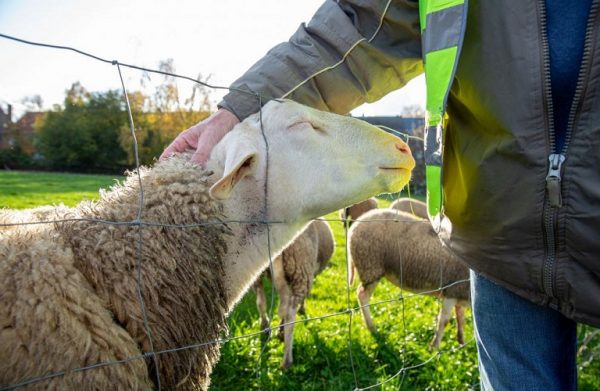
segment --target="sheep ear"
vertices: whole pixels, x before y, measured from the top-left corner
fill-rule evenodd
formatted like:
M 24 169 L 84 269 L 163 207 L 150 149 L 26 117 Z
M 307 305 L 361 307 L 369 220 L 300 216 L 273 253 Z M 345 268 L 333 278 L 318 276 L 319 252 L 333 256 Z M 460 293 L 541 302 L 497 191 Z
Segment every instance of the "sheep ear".
M 227 159 L 223 177 L 212 186 L 209 192 L 210 196 L 215 199 L 222 200 L 229 198 L 232 190 L 240 181 L 242 179 L 253 171 L 257 155 L 255 152 L 250 152 L 246 151 L 246 153 L 235 155 L 231 161 Z

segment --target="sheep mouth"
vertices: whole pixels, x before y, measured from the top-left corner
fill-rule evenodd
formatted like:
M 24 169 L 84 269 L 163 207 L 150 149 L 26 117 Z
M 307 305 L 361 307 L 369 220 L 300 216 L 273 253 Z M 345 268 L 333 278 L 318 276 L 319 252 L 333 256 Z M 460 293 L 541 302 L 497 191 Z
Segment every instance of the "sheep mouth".
M 379 167 L 380 170 L 385 171 L 410 171 L 409 169 L 402 167 Z

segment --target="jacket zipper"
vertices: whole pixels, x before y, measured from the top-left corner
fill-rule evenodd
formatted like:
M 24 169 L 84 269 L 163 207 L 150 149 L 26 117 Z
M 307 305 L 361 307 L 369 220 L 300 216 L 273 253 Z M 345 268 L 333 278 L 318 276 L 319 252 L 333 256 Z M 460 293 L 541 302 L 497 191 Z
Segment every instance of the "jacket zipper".
M 575 91 L 568 118 L 564 144 L 561 151 L 556 151 L 553 103 L 551 93 L 551 81 L 548 38 L 547 37 L 547 26 L 545 0 L 540 0 L 540 14 L 541 36 L 543 59 L 544 94 L 545 98 L 550 151 L 548 158 L 548 172 L 546 178 L 546 196 L 543 211 L 544 241 L 546 247 L 542 273 L 542 286 L 545 293 L 551 297 L 556 297 L 555 286 L 555 265 L 557 252 L 558 234 L 557 226 L 558 210 L 562 205 L 561 182 L 562 178 L 561 173 L 563 164 L 567 158 L 567 153 L 575 124 L 578 117 L 578 110 L 585 85 L 584 83 L 589 73 L 590 61 L 593 38 L 594 23 L 598 7 L 598 0 L 592 2 L 587 22 L 583 52 Z

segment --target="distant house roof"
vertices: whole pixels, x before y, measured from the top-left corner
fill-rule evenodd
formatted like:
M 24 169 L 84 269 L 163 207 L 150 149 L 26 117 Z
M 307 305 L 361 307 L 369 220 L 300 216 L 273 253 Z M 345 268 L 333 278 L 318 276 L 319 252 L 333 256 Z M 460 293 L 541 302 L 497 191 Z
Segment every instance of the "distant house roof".
M 44 116 L 44 112 L 27 112 L 16 122 L 17 128 L 21 133 L 32 133 L 34 130 L 34 126 L 37 120 Z
M 13 123 L 11 122 L 1 128 L 0 129 L 0 149 L 11 148 L 16 145 L 19 145 L 25 153 L 30 154 L 34 151 L 33 143 L 35 122 L 45 114 L 42 112 L 26 112 L 20 119 Z

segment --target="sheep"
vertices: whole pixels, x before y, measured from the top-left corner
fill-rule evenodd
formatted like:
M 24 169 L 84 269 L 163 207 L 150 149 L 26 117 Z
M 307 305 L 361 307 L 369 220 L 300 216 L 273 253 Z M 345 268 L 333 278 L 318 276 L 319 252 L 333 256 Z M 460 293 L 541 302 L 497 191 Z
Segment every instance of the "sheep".
M 470 303 L 469 278 L 469 269 L 442 245 L 429 222 L 404 212 L 390 209 L 380 209 L 368 212 L 350 229 L 348 242 L 349 266 L 349 284 L 353 281 L 355 268 L 360 280 L 360 285 L 356 291 L 366 325 L 373 334 L 377 331 L 370 313 L 369 301 L 380 279 L 385 277 L 396 286 L 412 292 L 428 294 L 442 298 L 442 307 L 439 313 L 436 332 L 429 348 L 439 349 L 445 327 L 451 316 L 452 307 L 455 307 L 457 323 L 457 339 L 460 344 L 464 344 L 464 307 Z
M 6 208 L 0 208 L 0 232 L 15 228 L 19 224 L 37 221 L 42 222 L 52 220 L 63 211 L 67 210 L 67 207 L 62 204 L 54 206 L 43 206 L 21 210 L 14 210 Z
M 419 217 L 423 219 L 428 219 L 427 206 L 425 203 L 415 199 L 403 197 L 396 200 L 390 204 L 389 208 L 409 213 L 414 216 Z
M 52 223 L 17 226 L 2 232 L 0 243 L 0 387 L 26 382 L 34 389 L 153 389 L 159 384 L 166 389 L 208 389 L 212 367 L 219 358 L 219 339 L 227 332 L 226 317 L 268 263 L 270 250 L 276 255 L 310 220 L 377 193 L 399 191 L 408 181 L 415 162 L 404 142 L 359 120 L 322 112 L 285 100 L 267 102 L 262 111 L 241 122 L 216 145 L 204 169 L 190 162 L 188 156 L 178 155 L 132 174 L 122 183 L 102 192 L 97 202 L 83 202 L 73 208 L 57 209 Z
M 293 364 L 293 331 L 297 311 L 303 312 L 304 301 L 310 291 L 315 277 L 324 270 L 333 254 L 335 247 L 335 243 L 333 233 L 328 223 L 322 220 L 314 220 L 273 260 L 272 271 L 273 276 L 272 280 L 280 299 L 278 312 L 281 322 L 279 337 L 283 337 L 285 349 L 281 366 L 285 370 Z M 261 319 L 261 330 L 269 329 L 270 323 L 267 311 L 267 305 L 261 276 L 257 280 L 254 286 L 257 297 L 257 305 Z
M 353 221 L 357 219 L 363 214 L 370 210 L 378 208 L 378 204 L 377 199 L 373 197 L 355 204 L 348 206 L 344 208 L 339 211 L 339 216 L 340 220 L 344 223 L 344 228 L 349 228 L 352 224 Z

